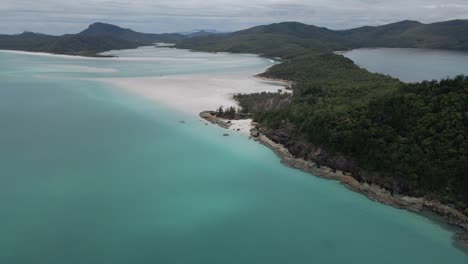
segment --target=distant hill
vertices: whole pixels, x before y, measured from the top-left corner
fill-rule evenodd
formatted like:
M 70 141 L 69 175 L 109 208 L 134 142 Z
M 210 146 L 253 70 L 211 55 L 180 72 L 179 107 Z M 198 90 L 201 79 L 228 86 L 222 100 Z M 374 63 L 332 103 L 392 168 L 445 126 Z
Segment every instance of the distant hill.
M 54 36 L 37 33 L 27 32 L 15 35 L 0 35 L 0 49 L 29 51 L 76 55 L 94 56 L 100 52 L 111 50 L 137 48 L 135 47 L 146 45 L 151 45 L 156 42 L 169 42 L 173 43 L 181 40 L 184 36 L 180 34 L 149 34 L 136 32 L 130 29 L 125 29 L 114 25 L 102 23 L 94 23 L 85 30 L 77 34 L 70 34 L 59 36 Z
M 150 44 L 154 42 L 171 42 L 171 43 L 179 41 L 185 37 L 182 34 L 174 33 L 157 34 L 136 32 L 130 29 L 123 28 L 113 25 L 99 22 L 91 25 L 85 30 L 79 33 L 78 35 L 83 36 L 105 36 L 122 39 L 127 41 L 134 42 L 141 42 Z
M 16 35 L 0 35 L 0 49 L 29 51 L 36 52 L 42 52 L 77 55 L 93 55 L 99 52 L 108 50 L 134 48 L 138 47 L 140 45 L 125 40 L 102 36 L 89 36 L 73 35 L 53 36 L 29 32 Z
M 417 48 L 448 49 L 453 49 L 468 50 L 468 20 L 453 20 L 451 21 L 441 22 L 429 24 L 424 24 L 414 21 L 404 21 L 377 27 L 365 27 L 343 31 L 339 32 L 345 37 L 344 39 L 354 47 L 394 47 Z
M 244 52 L 262 54 L 268 56 L 278 56 L 287 57 L 305 53 L 311 50 L 329 50 L 340 49 L 345 46 L 338 42 L 343 38 L 337 33 L 331 30 L 326 29 L 295 22 L 285 22 L 282 23 L 260 26 L 223 35 L 214 35 L 190 38 L 184 40 L 178 44 L 178 47 L 209 51 Z
M 403 21 L 386 25 L 373 27 L 369 26 L 346 30 L 335 30 L 294 22 L 286 22 L 260 26 L 224 35 L 215 35 L 196 37 L 183 40 L 177 47 L 201 50 L 260 53 L 269 56 L 291 57 L 307 53 L 311 51 L 327 51 L 340 50 L 364 47 L 389 47 L 412 48 L 426 48 L 468 50 L 468 20 L 455 20 L 430 24 L 424 24 L 414 21 Z

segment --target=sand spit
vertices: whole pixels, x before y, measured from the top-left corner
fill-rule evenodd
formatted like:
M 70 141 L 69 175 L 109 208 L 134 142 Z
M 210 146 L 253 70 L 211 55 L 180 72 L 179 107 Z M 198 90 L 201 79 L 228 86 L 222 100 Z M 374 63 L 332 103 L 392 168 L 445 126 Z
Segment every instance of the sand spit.
M 271 92 L 277 92 L 279 88 L 280 82 L 273 84 L 269 81 L 254 77 L 242 74 L 225 74 L 221 75 L 181 75 L 150 77 L 124 78 L 100 78 L 98 80 L 121 88 L 135 94 L 139 95 L 183 112 L 198 116 L 200 112 L 210 109 L 216 109 L 221 106 L 227 107 L 232 106 L 237 106 L 237 102 L 233 99 L 233 95 L 240 93 Z M 244 121 L 235 123 L 243 123 Z
M 202 118 L 211 123 L 219 126 L 223 128 L 243 134 L 249 136 L 251 135 L 251 131 L 254 127 L 253 125 L 253 121 L 251 118 L 245 119 L 230 120 L 221 118 L 214 115 L 209 111 L 203 111 L 198 115 Z

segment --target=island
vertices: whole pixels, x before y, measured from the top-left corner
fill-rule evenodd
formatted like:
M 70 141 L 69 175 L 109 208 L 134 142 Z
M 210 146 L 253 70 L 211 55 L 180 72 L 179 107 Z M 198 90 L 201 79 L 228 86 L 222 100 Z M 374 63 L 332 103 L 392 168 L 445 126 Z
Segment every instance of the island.
M 293 94 L 270 93 L 242 94 L 234 96 L 241 108 L 252 116 L 255 123 L 255 137 L 264 144 L 275 150 L 286 164 L 312 173 L 316 175 L 339 180 L 352 189 L 365 194 L 375 200 L 398 207 L 420 212 L 429 210 L 440 215 L 449 223 L 460 228 L 457 238 L 467 244 L 468 216 L 468 78 L 463 76 L 449 79 L 411 83 L 404 83 L 392 77 L 369 72 L 357 66 L 353 61 L 335 53 L 335 51 L 366 47 L 422 48 L 468 50 L 468 41 L 457 32 L 468 34 L 468 20 L 455 20 L 425 25 L 414 21 L 405 21 L 377 27 L 365 27 L 341 31 L 336 31 L 294 22 L 288 22 L 256 27 L 222 36 L 213 35 L 182 40 L 176 47 L 200 51 L 250 53 L 281 60 L 281 64 L 273 66 L 260 76 L 267 78 L 287 80 L 292 83 Z

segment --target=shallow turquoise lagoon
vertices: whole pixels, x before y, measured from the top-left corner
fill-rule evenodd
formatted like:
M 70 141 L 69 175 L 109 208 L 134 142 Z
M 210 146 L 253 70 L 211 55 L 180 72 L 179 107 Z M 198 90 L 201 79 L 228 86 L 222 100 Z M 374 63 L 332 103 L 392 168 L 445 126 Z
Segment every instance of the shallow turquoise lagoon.
M 468 256 L 454 246 L 451 232 L 423 217 L 376 203 L 348 190 L 336 182 L 324 180 L 283 166 L 271 151 L 241 135 L 222 136 L 225 130 L 212 126 L 207 126 L 196 117 L 181 113 L 96 81 L 75 79 L 81 77 L 151 76 L 157 74 L 190 74 L 205 73 L 222 74 L 235 71 L 258 71 L 271 64 L 268 60 L 246 55 L 192 53 L 174 50 L 126 51 L 129 57 L 166 57 L 166 60 L 113 60 L 79 59 L 0 53 L 0 263 L 16 264 L 185 263 L 321 263 L 448 263 L 467 263 Z

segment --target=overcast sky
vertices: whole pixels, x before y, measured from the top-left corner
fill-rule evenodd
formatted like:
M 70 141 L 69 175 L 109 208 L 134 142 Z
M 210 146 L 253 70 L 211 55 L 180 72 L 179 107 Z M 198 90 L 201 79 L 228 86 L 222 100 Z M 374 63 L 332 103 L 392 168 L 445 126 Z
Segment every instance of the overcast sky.
M 367 25 L 379 25 L 407 19 L 416 20 L 423 22 L 432 22 L 456 19 L 468 19 L 468 0 L 0 0 L 0 33 L 19 33 L 25 30 L 52 34 L 75 33 L 85 29 L 89 24 L 97 21 L 111 23 L 143 32 L 182 32 L 197 29 L 215 29 L 221 31 L 232 31 L 262 24 L 285 21 L 296 21 L 336 29 L 343 29 Z

